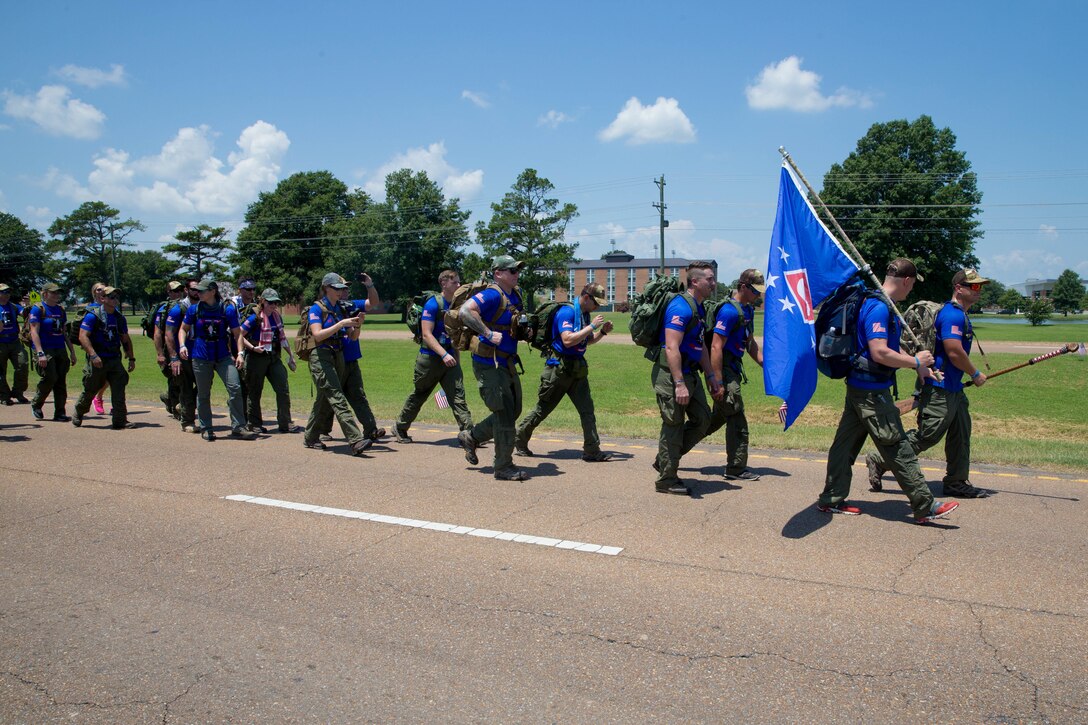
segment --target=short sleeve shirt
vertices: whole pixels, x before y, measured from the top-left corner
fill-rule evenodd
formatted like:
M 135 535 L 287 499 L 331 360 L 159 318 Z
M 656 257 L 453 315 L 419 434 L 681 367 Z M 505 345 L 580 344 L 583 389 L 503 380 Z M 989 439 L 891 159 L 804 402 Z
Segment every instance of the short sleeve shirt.
M 345 362 L 349 362 L 361 359 L 362 355 L 361 350 L 361 340 L 358 338 L 353 340 L 346 331 L 343 340 L 343 349 Z M 345 303 L 351 307 L 351 314 L 346 316 L 358 315 L 358 311 L 367 312 L 369 303 L 365 298 L 358 300 L 350 300 Z
M 522 308 L 522 301 L 517 291 L 513 291 L 507 296 L 508 305 L 498 319 L 494 323 L 490 322 L 500 307 L 503 295 L 496 287 L 489 287 L 472 297 L 478 306 L 481 318 L 486 326 L 493 324 L 509 326 L 516 316 L 520 316 Z M 517 351 L 517 342 L 511 334 L 511 329 L 500 330 L 502 339 L 497 348 L 508 355 L 515 355 Z M 482 364 L 492 364 L 492 358 L 473 354 L 473 360 Z
M 888 348 L 896 352 L 900 351 L 900 323 L 893 314 L 890 318 L 891 327 L 889 331 L 889 313 L 887 305 L 879 299 L 869 298 L 863 302 L 858 318 L 857 341 L 863 357 L 871 360 L 868 343 L 871 339 L 886 339 Z M 847 377 L 847 384 L 854 387 L 871 390 L 879 390 L 889 388 L 894 380 L 880 381 L 865 379 L 852 370 Z
M 80 329 L 88 332 L 92 346 L 96 354 L 105 359 L 119 358 L 121 354 L 122 336 L 128 333 L 127 320 L 120 312 L 106 313 L 103 309 L 101 319 L 98 312 L 92 310 L 85 314 L 80 325 Z
M 314 303 L 309 309 L 307 316 L 307 324 L 320 324 L 322 329 L 330 328 L 344 318 L 338 304 L 331 303 L 327 298 L 322 298 L 319 303 Z M 343 329 L 339 333 L 331 336 L 316 347 L 327 349 L 341 349 L 347 334 Z M 328 311 L 328 315 L 320 308 L 323 304 Z
M 433 323 L 433 335 L 438 342 L 448 353 L 452 353 L 452 342 L 446 333 L 444 321 L 444 312 L 450 308 L 450 304 L 442 295 L 432 295 L 423 306 L 421 320 Z M 438 357 L 436 353 L 425 344 L 420 347 L 419 353 Z
M 24 309 L 16 303 L 10 302 L 5 305 L 0 305 L 0 318 L 3 324 L 3 329 L 0 333 L 0 343 L 12 343 L 17 341 L 19 332 L 20 322 L 19 316 Z
M 564 304 L 557 309 L 553 317 L 552 347 L 556 354 L 563 357 L 583 358 L 585 354 L 589 338 L 572 347 L 567 347 L 562 344 L 562 333 L 573 333 L 578 331 L 588 324 L 577 301 L 570 304 Z M 554 357 L 550 357 L 546 364 L 552 366 L 558 366 L 559 360 Z
M 185 313 L 188 307 L 193 306 L 187 304 L 183 305 L 181 301 L 171 306 L 166 314 L 165 326 L 166 328 L 166 334 L 172 336 L 174 343 L 175 352 L 179 349 L 178 340 L 178 335 L 179 329 L 185 318 Z M 192 349 L 192 337 L 190 334 L 186 344 L 186 348 L 191 351 Z
M 64 309 L 59 306 L 53 307 L 43 303 L 32 305 L 29 320 L 31 324 L 39 324 L 38 329 L 42 350 L 54 350 L 66 348 L 65 329 L 67 321 Z
M 943 344 L 945 340 L 956 340 L 961 344 L 965 352 L 969 354 L 972 348 L 973 330 L 971 323 L 964 310 L 950 300 L 939 311 L 935 320 L 936 335 L 935 368 L 944 374 L 943 381 L 938 382 L 928 378 L 925 382 L 950 392 L 962 391 L 964 387 L 963 380 L 964 371 L 959 369 L 946 354 Z
M 681 342 L 680 348 L 683 358 L 682 369 L 685 374 L 698 369 L 704 350 L 704 322 L 705 311 L 702 303 L 696 303 L 694 312 L 687 296 L 678 294 L 669 303 L 666 309 L 663 328 L 660 338 L 661 348 L 665 347 L 665 330 L 669 329 L 683 332 L 687 330 Z M 688 328 L 694 314 L 698 319 Z
M 744 318 L 741 324 L 737 324 L 740 316 L 734 304 L 727 302 L 720 306 L 715 320 L 714 333 L 724 338 L 723 349 L 728 353 L 737 358 L 742 358 L 748 345 L 749 335 L 754 315 L 754 308 L 749 305 L 740 305 Z
M 241 324 L 242 334 L 255 346 L 259 346 L 262 326 L 262 322 L 256 313 L 251 313 Z M 278 323 L 273 322 L 272 327 L 272 339 L 270 345 L 269 351 L 276 351 L 281 345 L 281 341 L 284 336 L 282 317 Z
M 232 304 L 209 306 L 202 303 L 189 305 L 185 315 L 184 323 L 190 326 L 190 333 L 186 336 L 194 339 L 190 352 L 193 359 L 216 361 L 222 358 L 231 356 L 230 339 L 232 331 L 239 328 L 236 309 Z

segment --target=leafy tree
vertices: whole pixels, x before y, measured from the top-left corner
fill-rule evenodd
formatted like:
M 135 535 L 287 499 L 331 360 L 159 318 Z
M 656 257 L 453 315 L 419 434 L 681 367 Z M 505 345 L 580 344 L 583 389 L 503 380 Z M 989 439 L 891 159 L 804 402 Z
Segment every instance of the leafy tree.
M 531 168 L 527 168 L 519 175 L 512 188 L 499 203 L 491 204 L 493 218 L 485 225 L 482 221 L 476 224 L 477 239 L 489 256 L 507 254 L 526 264 L 519 281 L 530 310 L 536 307 L 535 294 L 567 285 L 567 265 L 577 260 L 573 256 L 578 244 L 565 244 L 561 242 L 565 235 L 567 224 L 578 214 L 576 205 L 569 203 L 561 205 L 558 200 L 547 196 L 554 190 L 554 185 Z
M 1051 300 L 1046 298 L 1038 298 L 1028 301 L 1024 309 L 1024 316 L 1029 321 L 1032 326 L 1038 326 L 1049 320 L 1054 310 Z
M 329 233 L 336 241 L 327 247 L 326 264 L 349 277 L 362 270 L 371 275 L 380 286 L 382 298 L 402 306 L 423 289 L 436 289 L 438 273 L 447 268 L 459 269 L 464 257 L 463 248 L 470 244 L 466 222 L 470 214 L 460 208 L 458 199 L 446 200 L 439 186 L 423 172 L 402 169 L 388 175 L 385 180 L 386 200 L 376 203 L 360 190 L 350 196 L 351 216 L 329 224 Z
M 167 282 L 175 277 L 174 272 L 177 268 L 176 262 L 153 250 L 132 251 L 122 250 L 118 255 L 118 266 L 123 302 L 132 306 L 133 310 L 138 308 L 145 309 L 151 304 L 159 302 L 166 298 L 165 287 Z
M 1014 289 L 1008 288 L 1002 295 L 997 303 L 1000 308 L 1004 310 L 1009 310 L 1013 313 L 1022 308 L 1026 301 L 1022 295 Z
M 7 213 L 0 213 L 0 280 L 12 288 L 13 298 L 17 300 L 25 293 L 38 288 L 46 281 L 45 272 L 47 257 L 44 237 L 40 232 L 25 225 L 19 218 Z
M 479 279 L 483 276 L 485 277 L 489 276 L 490 272 L 491 259 L 483 255 L 473 252 L 466 254 L 460 270 L 461 274 L 461 280 L 465 283 Z
M 240 275 L 251 276 L 262 286 L 274 287 L 285 300 L 300 301 L 304 295 L 310 295 L 325 270 L 325 248 L 334 241 L 326 238 L 329 223 L 343 218 L 350 213 L 347 186 L 328 171 L 296 173 L 280 182 L 274 191 L 261 193 L 256 201 L 248 207 L 245 217 L 246 226 L 237 235 L 234 252 L 229 259 Z
M 1088 292 L 1087 290 L 1082 299 L 1080 310 L 1088 310 Z
M 1082 308 L 1081 304 L 1085 293 L 1085 288 L 1080 281 L 1080 277 L 1074 270 L 1066 269 L 1059 276 L 1049 297 L 1056 311 L 1061 312 L 1066 316 L 1070 313 Z
M 1004 295 L 1008 288 L 1002 283 L 996 280 L 991 280 L 989 284 L 983 285 L 978 304 L 978 308 L 989 308 L 999 306 L 1002 295 Z
M 174 267 L 177 273 L 200 278 L 208 274 L 220 276 L 226 271 L 226 256 L 230 249 L 230 241 L 226 239 L 228 232 L 224 227 L 212 227 L 206 224 L 201 224 L 193 229 L 176 233 L 175 238 L 179 242 L 165 245 L 162 252 L 177 256 L 181 263 L 180 267 Z
M 120 286 L 117 262 L 118 249 L 132 245 L 125 241 L 134 231 L 142 231 L 146 228 L 138 221 L 131 219 L 120 221 L 120 211 L 100 201 L 86 202 L 67 216 L 57 218 L 47 231 L 54 238 L 47 244 L 47 251 L 64 255 L 54 259 L 47 270 L 63 281 L 61 285 L 69 289 L 81 289 L 95 280 L 107 281 L 114 286 Z
M 930 117 L 924 115 L 912 122 L 898 120 L 873 125 L 842 164 L 834 164 L 825 175 L 821 196 L 856 246 L 880 277 L 890 260 L 900 256 L 915 260 L 926 280 L 916 285 L 915 293 L 926 300 L 946 298 L 950 279 L 959 268 L 979 266 L 973 248 L 980 235 L 977 218 L 982 195 L 964 153 L 955 149 L 956 136 L 947 128 L 938 129 Z

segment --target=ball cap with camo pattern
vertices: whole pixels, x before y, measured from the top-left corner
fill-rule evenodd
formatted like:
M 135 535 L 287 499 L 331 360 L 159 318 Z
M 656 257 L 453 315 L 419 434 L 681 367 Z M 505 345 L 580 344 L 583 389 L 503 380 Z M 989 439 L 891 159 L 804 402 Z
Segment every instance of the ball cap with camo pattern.
M 738 279 L 739 284 L 744 285 L 748 285 L 761 295 L 765 292 L 766 287 L 764 277 L 762 273 L 755 268 L 744 270 Z
M 498 255 L 493 258 L 492 265 L 492 270 L 519 270 L 523 269 L 525 265 L 525 261 L 516 261 L 511 255 Z
M 594 283 L 587 285 L 585 292 L 597 302 L 597 304 L 603 306 L 608 304 L 605 289 L 600 283 Z
M 971 268 L 965 268 L 957 272 L 952 279 L 952 285 L 988 284 L 991 280 L 981 277 L 975 269 Z
M 324 287 L 332 287 L 336 289 L 346 289 L 348 286 L 347 282 L 338 273 L 330 272 L 325 275 L 322 279 L 321 285 Z

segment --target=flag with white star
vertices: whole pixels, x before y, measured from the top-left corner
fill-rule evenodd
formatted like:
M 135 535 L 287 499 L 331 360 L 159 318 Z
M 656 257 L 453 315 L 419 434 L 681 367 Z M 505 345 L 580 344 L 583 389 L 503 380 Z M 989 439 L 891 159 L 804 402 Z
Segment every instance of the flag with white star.
M 771 238 L 764 306 L 764 379 L 766 394 L 782 398 L 786 402 L 785 428 L 789 428 L 810 401 L 817 384 L 815 321 L 815 307 L 857 272 L 858 266 L 845 251 L 819 218 L 809 201 L 805 190 L 785 162 L 781 170 L 777 215 Z

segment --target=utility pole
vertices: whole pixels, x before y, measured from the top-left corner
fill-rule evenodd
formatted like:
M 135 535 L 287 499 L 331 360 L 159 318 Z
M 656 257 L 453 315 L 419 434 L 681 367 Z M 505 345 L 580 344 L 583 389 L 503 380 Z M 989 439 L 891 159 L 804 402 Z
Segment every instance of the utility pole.
M 659 210 L 660 220 L 660 275 L 664 277 L 665 271 L 665 229 L 670 224 L 665 218 L 665 211 L 667 207 L 664 198 L 664 189 L 666 182 L 663 173 L 661 178 L 653 182 L 659 187 L 660 195 L 660 202 L 652 205 Z

